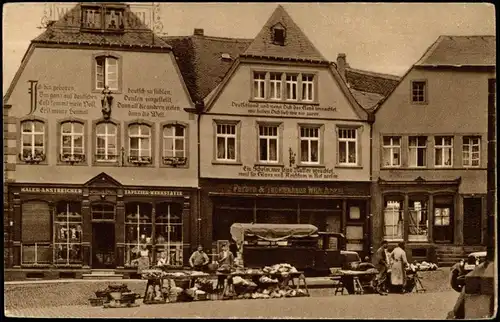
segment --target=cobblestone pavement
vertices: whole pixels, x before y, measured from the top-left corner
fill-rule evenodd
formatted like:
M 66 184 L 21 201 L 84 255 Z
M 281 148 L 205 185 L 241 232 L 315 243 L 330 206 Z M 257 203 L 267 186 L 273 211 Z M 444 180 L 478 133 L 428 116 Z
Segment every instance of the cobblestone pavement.
M 459 294 L 453 291 L 445 291 L 445 292 L 401 294 L 391 294 L 387 296 L 371 295 L 315 296 L 307 298 L 295 298 L 255 300 L 202 301 L 187 303 L 176 303 L 156 305 L 141 305 L 135 308 L 107 309 L 85 305 L 61 306 L 57 307 L 16 309 L 6 311 L 6 315 L 12 317 L 36 317 L 57 318 L 61 317 L 100 318 L 125 317 L 136 318 L 146 318 L 161 317 L 165 318 L 194 317 L 227 318 L 231 317 L 248 318 L 340 318 L 385 319 L 389 318 L 402 319 L 443 319 L 453 307 Z

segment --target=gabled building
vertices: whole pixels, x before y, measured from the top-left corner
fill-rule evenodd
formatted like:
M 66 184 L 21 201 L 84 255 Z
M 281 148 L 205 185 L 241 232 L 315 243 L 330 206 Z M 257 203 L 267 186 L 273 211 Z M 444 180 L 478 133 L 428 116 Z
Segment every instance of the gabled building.
M 11 274 L 57 274 L 67 272 L 77 276 L 95 269 L 109 268 L 126 274 L 137 270 L 134 266 L 141 245 L 145 244 L 153 261 L 160 252 L 169 252 L 172 265 L 182 266 L 191 247 L 190 232 L 195 220 L 198 175 L 197 134 L 196 119 L 184 110 L 194 106 L 169 44 L 155 35 L 131 12 L 129 6 L 121 3 L 80 3 L 58 21 L 52 22 L 42 34 L 32 41 L 4 99 L 4 114 L 6 154 L 6 174 L 8 193 L 8 203 L 4 216 L 9 228 L 8 261 Z
M 369 146 L 370 127 L 368 114 L 357 102 L 343 80 L 335 65 L 324 58 L 283 8 L 279 5 L 253 41 L 201 36 L 200 29 L 192 36 L 182 39 L 169 37 L 165 40 L 172 45 L 194 101 L 204 99 L 197 112 L 200 120 L 200 168 L 201 208 L 199 222 L 201 242 L 206 246 L 215 246 L 218 241 L 230 239 L 229 227 L 236 222 L 275 223 L 311 223 L 317 225 L 320 230 L 342 232 L 347 236 L 349 249 L 367 252 L 370 179 Z M 216 43 L 221 47 L 208 56 L 202 52 Z M 200 64 L 188 65 L 191 70 L 185 70 L 183 62 L 190 60 Z
M 373 242 L 377 244 L 383 239 L 393 242 L 406 240 L 410 258 L 438 260 L 443 264 L 455 262 L 465 252 L 482 248 L 485 242 L 486 219 L 487 137 L 488 104 L 494 104 L 495 100 L 488 100 L 495 93 L 496 51 L 496 38 L 492 36 L 441 36 L 411 68 L 392 92 L 379 105 L 375 112 L 375 121 L 373 125 L 372 162 L 374 186 L 372 191 L 373 231 Z

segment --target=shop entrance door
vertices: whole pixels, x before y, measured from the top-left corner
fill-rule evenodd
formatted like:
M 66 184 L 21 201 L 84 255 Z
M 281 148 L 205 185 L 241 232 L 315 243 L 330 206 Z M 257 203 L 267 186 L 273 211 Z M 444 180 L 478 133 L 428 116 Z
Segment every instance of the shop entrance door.
M 464 241 L 465 245 L 481 245 L 481 225 L 482 203 L 482 198 L 464 198 L 463 202 L 464 214 L 463 233 L 464 231 Z
M 92 268 L 99 269 L 110 269 L 115 268 L 115 227 L 114 223 L 102 222 L 93 222 L 92 225 Z

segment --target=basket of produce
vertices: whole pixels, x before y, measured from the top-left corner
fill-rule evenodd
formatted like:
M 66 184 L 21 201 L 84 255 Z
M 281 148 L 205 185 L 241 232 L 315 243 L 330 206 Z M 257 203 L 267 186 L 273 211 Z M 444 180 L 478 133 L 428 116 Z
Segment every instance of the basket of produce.
M 159 279 L 165 277 L 166 274 L 161 270 L 159 269 L 148 269 L 142 271 L 142 278 L 145 279 Z

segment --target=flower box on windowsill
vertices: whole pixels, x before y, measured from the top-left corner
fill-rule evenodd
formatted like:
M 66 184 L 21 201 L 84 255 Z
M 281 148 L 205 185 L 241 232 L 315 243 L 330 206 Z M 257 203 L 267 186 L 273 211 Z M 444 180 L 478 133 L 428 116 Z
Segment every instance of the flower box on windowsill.
M 129 157 L 129 162 L 136 165 L 143 165 L 150 164 L 152 163 L 152 159 L 151 157 L 141 156 L 142 157 L 136 156 L 132 156 L 134 157 Z
M 102 154 L 98 154 L 94 156 L 96 157 L 95 158 L 96 162 L 109 162 L 107 163 L 117 162 L 119 156 L 117 155 L 112 155 L 108 154 L 106 159 L 106 155 Z
M 46 157 L 44 153 L 37 153 L 34 155 L 33 155 L 30 153 L 26 154 L 21 154 L 19 155 L 20 159 L 26 163 L 33 164 L 37 164 L 44 161 Z
M 76 163 L 80 163 L 85 161 L 85 155 L 83 154 L 71 154 L 65 153 L 60 155 L 60 158 L 62 162 L 65 162 L 73 164 Z
M 163 164 L 176 167 L 174 166 L 181 166 L 186 165 L 187 161 L 187 158 L 185 157 L 163 157 Z

